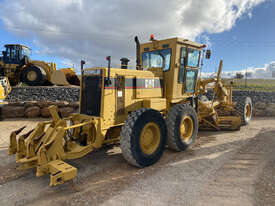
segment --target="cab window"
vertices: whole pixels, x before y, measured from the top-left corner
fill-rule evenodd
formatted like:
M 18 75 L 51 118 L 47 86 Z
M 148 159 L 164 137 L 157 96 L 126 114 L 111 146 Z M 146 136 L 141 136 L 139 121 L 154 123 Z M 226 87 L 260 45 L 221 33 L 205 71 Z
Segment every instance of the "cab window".
M 18 54 L 17 56 L 17 51 L 15 47 L 12 47 L 11 50 L 10 59 L 13 60 L 17 60 Z
M 192 67 L 197 67 L 199 66 L 200 52 L 199 50 L 195 50 L 195 49 L 188 48 L 188 61 L 187 66 Z
M 179 83 L 183 83 L 184 81 L 184 70 L 186 63 L 186 56 L 187 58 L 186 51 L 186 47 L 181 47 L 180 58 L 180 64 L 179 73 L 179 77 L 178 81 Z
M 23 57 L 25 56 L 29 58 L 31 54 L 31 52 L 29 48 L 23 47 L 22 48 L 22 52 L 21 50 L 22 54 L 22 58 Z
M 156 50 L 142 53 L 142 65 L 144 69 L 145 70 L 146 70 L 151 67 L 156 68 L 163 68 L 164 71 L 166 71 L 170 69 L 171 51 L 171 49 L 166 49 L 162 50 Z

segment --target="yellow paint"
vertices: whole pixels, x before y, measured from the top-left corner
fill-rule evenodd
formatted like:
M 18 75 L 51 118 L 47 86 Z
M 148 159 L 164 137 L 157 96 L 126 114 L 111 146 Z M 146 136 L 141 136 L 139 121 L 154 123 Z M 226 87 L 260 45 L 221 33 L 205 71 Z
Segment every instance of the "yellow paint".
M 180 133 L 182 141 L 186 142 L 189 141 L 193 134 L 194 130 L 194 125 L 193 120 L 190 116 L 186 116 L 182 118 L 180 125 Z
M 160 129 L 157 124 L 153 122 L 148 122 L 144 127 L 141 132 L 140 139 L 140 143 L 142 152 L 145 154 L 149 155 L 155 152 L 159 146 L 160 144 Z

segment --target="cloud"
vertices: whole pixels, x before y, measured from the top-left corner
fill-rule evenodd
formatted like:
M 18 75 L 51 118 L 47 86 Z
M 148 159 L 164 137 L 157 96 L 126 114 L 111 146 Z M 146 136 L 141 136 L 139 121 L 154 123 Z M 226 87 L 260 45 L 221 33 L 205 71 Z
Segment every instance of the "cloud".
M 100 65 L 105 64 L 105 56 L 112 55 L 114 60 L 123 57 L 127 57 L 131 59 L 130 65 L 135 65 L 135 47 L 133 39 L 137 34 L 143 42 L 148 40 L 149 35 L 153 33 L 159 38 L 166 38 L 176 36 L 192 39 L 204 34 L 218 33 L 229 30 L 233 27 L 238 19 L 245 15 L 252 16 L 251 12 L 253 8 L 265 0 L 193 0 L 153 0 L 149 1 L 145 0 L 134 1 L 126 0 L 99 1 L 91 0 L 43 0 L 39 1 L 35 0 L 3 0 L 0 4 L 0 17 L 6 27 L 6 29 L 20 37 L 24 36 L 35 40 L 42 53 L 57 56 L 79 64 L 80 59 L 85 59 L 91 65 Z
M 250 67 L 249 68 L 238 71 L 232 71 L 222 72 L 222 77 L 225 78 L 234 78 L 236 75 L 236 73 L 240 73 L 250 79 L 275 79 L 275 62 L 270 62 L 272 63 L 267 64 L 263 67 L 262 68 Z M 202 72 L 202 77 L 204 78 L 208 78 L 212 77 L 216 75 L 215 73 Z

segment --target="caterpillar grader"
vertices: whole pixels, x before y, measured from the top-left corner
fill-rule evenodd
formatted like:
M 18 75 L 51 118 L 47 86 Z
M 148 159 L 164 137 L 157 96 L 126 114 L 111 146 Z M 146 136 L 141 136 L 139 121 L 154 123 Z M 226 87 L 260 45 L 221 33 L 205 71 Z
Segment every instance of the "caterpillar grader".
M 108 144 L 119 143 L 123 156 L 129 164 L 142 168 L 154 164 L 160 159 L 167 144 L 172 149 L 176 151 L 183 151 L 193 144 L 197 137 L 199 128 L 219 130 L 225 129 L 230 130 L 238 130 L 240 126 L 248 123 L 252 114 L 252 100 L 248 97 L 241 103 L 232 102 L 232 85 L 224 85 L 220 77 L 222 66 L 221 61 L 217 77 L 205 80 L 198 78 L 200 68 L 199 64 L 205 45 L 179 38 L 173 38 L 162 40 L 157 40 L 152 36 L 149 43 L 140 44 L 138 38 L 135 36 L 136 48 L 136 69 L 127 69 L 128 59 L 122 58 L 121 68 L 111 68 L 111 56 L 107 57 L 108 67 L 84 68 L 85 61 L 81 61 L 80 113 L 74 113 L 66 118 L 60 118 L 56 106 L 50 106 L 49 110 L 52 117 L 51 121 L 40 122 L 34 130 L 19 136 L 24 127 L 11 133 L 10 138 L 9 155 L 16 154 L 16 163 L 20 165 L 18 169 L 36 168 L 36 176 L 50 174 L 50 186 L 55 186 L 73 179 L 77 174 L 77 168 L 65 162 L 65 160 L 80 158 L 94 150 Z M 209 100 L 203 100 L 199 97 L 206 92 L 207 85 L 214 82 L 213 99 Z
M 0 76 L 4 76 L 8 77 L 9 81 L 12 86 L 17 85 L 20 81 L 30 86 L 55 85 L 80 85 L 79 80 L 73 68 L 64 68 L 57 71 L 55 63 L 49 63 L 42 61 L 30 60 L 30 56 L 31 52 L 30 48 L 24 45 L 20 44 L 5 44 L 5 51 L 2 51 L 2 55 L 0 58 Z

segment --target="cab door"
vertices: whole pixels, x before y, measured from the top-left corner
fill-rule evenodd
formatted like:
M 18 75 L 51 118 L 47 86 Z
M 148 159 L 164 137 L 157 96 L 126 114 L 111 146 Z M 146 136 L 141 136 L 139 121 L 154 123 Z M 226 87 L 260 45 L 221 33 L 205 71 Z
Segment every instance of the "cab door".
M 179 76 L 178 82 L 183 84 L 182 90 L 182 94 L 194 94 L 196 89 L 196 85 L 198 72 L 199 61 L 200 51 L 198 50 L 186 47 L 182 46 L 184 47 L 181 47 L 180 57 L 180 61 Z

